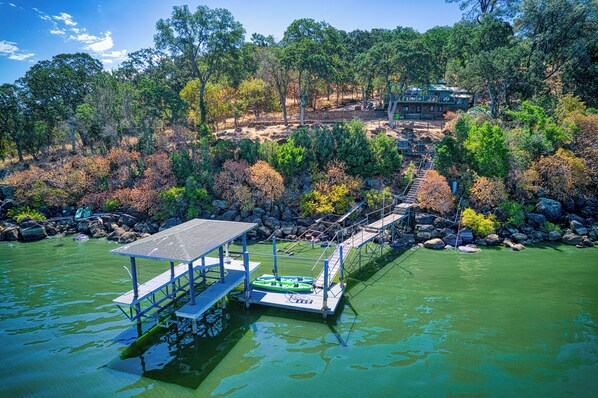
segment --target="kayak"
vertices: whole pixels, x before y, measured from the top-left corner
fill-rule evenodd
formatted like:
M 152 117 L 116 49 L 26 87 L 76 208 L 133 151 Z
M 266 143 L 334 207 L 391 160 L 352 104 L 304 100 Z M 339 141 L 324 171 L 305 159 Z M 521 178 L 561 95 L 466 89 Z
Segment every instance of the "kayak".
M 273 291 L 278 292 L 312 292 L 312 285 L 307 283 L 292 282 L 286 281 L 276 281 L 254 280 L 252 283 L 253 288 Z
M 276 281 L 295 282 L 313 284 L 315 278 L 303 276 L 277 276 L 266 274 L 256 278 L 255 280 L 268 281 Z

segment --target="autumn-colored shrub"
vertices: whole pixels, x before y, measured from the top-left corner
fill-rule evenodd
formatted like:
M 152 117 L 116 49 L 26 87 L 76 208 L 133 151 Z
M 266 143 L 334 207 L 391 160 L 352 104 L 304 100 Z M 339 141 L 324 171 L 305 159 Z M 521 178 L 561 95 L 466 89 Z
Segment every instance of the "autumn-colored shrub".
M 450 187 L 445 177 L 442 176 L 434 170 L 428 170 L 425 175 L 417 192 L 417 202 L 421 208 L 438 212 L 442 214 L 449 212 L 454 208 L 453 197 Z
M 596 187 L 598 187 L 598 114 L 594 113 L 590 113 L 585 115 L 578 113 L 569 116 L 568 120 L 575 124 L 577 131 L 574 137 L 572 148 L 575 155 L 584 160 L 588 169 L 588 176 L 594 189 L 593 195 L 596 195 Z
M 391 191 L 389 187 L 385 187 L 384 189 L 380 190 L 371 190 L 367 192 L 365 196 L 368 207 L 372 210 L 376 210 L 381 208 L 382 206 L 386 207 L 392 205 L 393 199 Z
M 480 177 L 474 183 L 470 191 L 470 197 L 472 204 L 478 207 L 482 207 L 486 206 L 492 209 L 496 208 L 501 203 L 507 199 L 506 189 L 503 181 L 499 178 Z
M 590 183 L 589 172 L 585 160 L 577 157 L 570 151 L 561 148 L 554 155 L 547 157 L 542 157 L 534 164 L 533 168 L 538 174 L 539 184 L 545 191 L 547 195 L 558 200 L 563 201 L 568 198 L 574 197 L 585 192 Z
M 484 237 L 494 232 L 496 228 L 495 220 L 493 215 L 486 216 L 476 213 L 472 208 L 466 208 L 462 214 L 461 224 L 466 227 L 470 228 L 475 235 L 480 237 Z
M 247 172 L 249 185 L 254 189 L 254 195 L 258 201 L 270 201 L 275 202 L 280 199 L 285 189 L 282 176 L 267 163 L 260 160 L 252 166 L 248 168 Z
M 216 175 L 214 182 L 214 188 L 223 199 L 229 201 L 236 201 L 235 193 L 236 187 L 240 186 L 247 183 L 249 165 L 246 161 L 242 160 L 237 161 L 233 160 L 226 160 L 222 166 L 222 171 Z

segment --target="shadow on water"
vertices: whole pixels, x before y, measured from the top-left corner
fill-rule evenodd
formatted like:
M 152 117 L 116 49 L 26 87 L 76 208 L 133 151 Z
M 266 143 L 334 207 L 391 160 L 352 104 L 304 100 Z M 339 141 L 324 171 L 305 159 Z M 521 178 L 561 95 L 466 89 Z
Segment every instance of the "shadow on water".
M 321 334 L 332 333 L 340 345 L 346 346 L 357 315 L 348 301 L 344 300 L 336 314 L 325 319 L 319 314 L 305 313 L 270 307 L 253 306 L 247 311 L 240 302 L 233 301 L 226 310 L 213 309 L 198 322 L 198 335 L 190 333 L 189 328 L 177 329 L 176 325 L 168 329 L 154 327 L 149 330 L 144 326 L 143 335 L 138 338 L 137 329 L 132 327 L 119 336 L 118 342 L 134 342 L 124 349 L 119 357 L 112 360 L 106 366 L 111 369 L 160 381 L 175 384 L 192 389 L 196 389 L 245 335 L 249 331 L 258 332 L 258 322 L 261 317 L 277 317 L 295 321 L 322 325 Z M 310 337 L 303 335 L 293 336 L 292 328 L 286 338 L 306 339 Z
M 124 350 L 119 357 L 114 359 L 108 363 L 107 367 L 112 369 L 190 388 L 195 390 L 202 382 L 240 340 L 260 316 L 259 313 L 240 310 L 233 306 L 228 310 L 215 309 L 205 314 L 198 324 L 198 335 L 190 334 L 187 329 L 179 330 L 175 325 L 168 329 L 154 328 L 142 336 Z

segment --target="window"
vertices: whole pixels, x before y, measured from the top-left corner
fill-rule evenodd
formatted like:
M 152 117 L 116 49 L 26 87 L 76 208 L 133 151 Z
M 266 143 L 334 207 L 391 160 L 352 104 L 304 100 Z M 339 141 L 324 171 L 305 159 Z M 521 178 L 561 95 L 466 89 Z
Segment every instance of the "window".
M 419 112 L 417 113 L 421 112 L 421 106 L 417 105 L 419 106 L 416 106 L 416 112 Z
M 403 106 L 403 111 L 405 112 L 409 112 L 409 106 L 407 105 L 408 106 Z
M 443 106 L 441 105 L 438 106 L 438 111 L 441 112 L 443 111 Z
M 434 105 L 431 105 L 430 107 L 430 111 L 433 112 L 434 110 Z

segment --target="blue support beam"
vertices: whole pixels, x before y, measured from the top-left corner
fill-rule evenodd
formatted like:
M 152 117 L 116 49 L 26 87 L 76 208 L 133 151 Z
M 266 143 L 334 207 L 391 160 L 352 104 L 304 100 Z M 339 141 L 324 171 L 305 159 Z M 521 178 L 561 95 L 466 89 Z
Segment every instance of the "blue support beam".
M 276 239 L 275 237 L 272 238 L 273 252 L 273 263 L 274 267 L 273 269 L 273 273 L 277 278 L 278 274 L 277 257 L 277 252 Z
M 219 249 L 219 258 L 220 278 L 220 282 L 223 283 L 224 283 L 224 271 L 225 273 L 224 264 L 224 253 L 223 246 L 220 246 Z
M 329 264 L 327 259 L 325 260 L 324 261 L 324 274 L 323 295 L 323 310 L 327 309 L 328 307 L 327 305 L 329 284 L 328 280 L 329 268 Z
M 341 246 L 339 246 L 339 250 L 340 270 L 340 281 L 341 287 L 344 287 L 344 266 L 343 251 L 343 247 Z
M 189 275 L 189 279 L 190 297 L 190 303 L 192 306 L 195 305 L 195 286 L 193 268 L 192 262 L 188 264 L 189 268 L 189 272 L 188 270 Z

